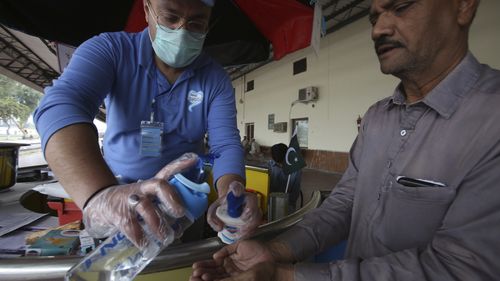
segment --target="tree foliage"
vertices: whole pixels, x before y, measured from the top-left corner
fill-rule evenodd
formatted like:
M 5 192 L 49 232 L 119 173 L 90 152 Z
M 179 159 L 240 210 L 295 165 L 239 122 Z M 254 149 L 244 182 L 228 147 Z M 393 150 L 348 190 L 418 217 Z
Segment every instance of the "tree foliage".
M 27 120 L 38 104 L 42 96 L 41 93 L 25 85 L 23 85 L 13 80 L 2 75 L 0 75 L 0 119 L 6 123 L 10 121 L 14 122 L 19 129 L 24 133 Z

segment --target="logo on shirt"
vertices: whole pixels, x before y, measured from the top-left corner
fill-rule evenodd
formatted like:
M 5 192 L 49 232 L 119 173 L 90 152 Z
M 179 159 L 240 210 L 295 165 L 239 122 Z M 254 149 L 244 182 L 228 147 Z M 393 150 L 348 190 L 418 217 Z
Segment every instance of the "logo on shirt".
M 203 92 L 201 91 L 197 91 L 191 90 L 188 95 L 187 99 L 190 104 L 188 108 L 189 111 L 192 112 L 192 108 L 200 104 L 202 104 L 201 103 L 203 99 Z

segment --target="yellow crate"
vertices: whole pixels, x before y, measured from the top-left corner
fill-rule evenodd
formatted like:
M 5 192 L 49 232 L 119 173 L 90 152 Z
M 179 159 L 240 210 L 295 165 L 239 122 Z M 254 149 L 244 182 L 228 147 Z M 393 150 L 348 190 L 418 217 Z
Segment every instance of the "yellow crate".
M 256 192 L 259 200 L 259 205 L 263 213 L 266 214 L 267 210 L 267 203 L 269 191 L 269 178 L 268 169 L 250 166 L 245 166 L 246 182 L 246 188 Z M 211 188 L 211 192 L 209 195 L 209 203 L 211 203 L 217 199 L 217 194 L 214 187 L 212 173 L 209 173 L 207 180 Z

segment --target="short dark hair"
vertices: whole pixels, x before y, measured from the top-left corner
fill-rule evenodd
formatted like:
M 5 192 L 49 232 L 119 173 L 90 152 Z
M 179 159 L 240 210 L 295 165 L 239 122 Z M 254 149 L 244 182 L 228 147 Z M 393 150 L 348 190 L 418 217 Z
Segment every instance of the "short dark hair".
M 282 143 L 280 143 L 273 145 L 271 148 L 271 155 L 273 160 L 277 162 L 283 162 L 285 158 L 286 153 L 288 149 L 288 147 L 286 144 Z

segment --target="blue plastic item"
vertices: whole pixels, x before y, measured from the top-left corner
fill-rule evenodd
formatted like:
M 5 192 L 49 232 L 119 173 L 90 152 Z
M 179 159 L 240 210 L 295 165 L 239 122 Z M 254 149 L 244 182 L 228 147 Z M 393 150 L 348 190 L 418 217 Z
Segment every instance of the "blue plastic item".
M 227 211 L 228 215 L 233 218 L 237 218 L 240 217 L 243 210 L 245 198 L 245 195 L 243 194 L 240 196 L 235 196 L 232 191 L 230 192 L 229 192 L 226 198 L 227 200 L 227 206 L 228 204 Z
M 329 248 L 318 254 L 314 257 L 314 262 L 317 263 L 322 263 L 331 262 L 344 259 L 344 257 L 347 245 L 347 240 L 344 240 L 334 246 Z
M 216 216 L 225 224 L 221 231 L 218 232 L 218 236 L 223 243 L 230 244 L 235 242 L 239 240 L 242 235 L 240 230 L 246 223 L 241 217 L 244 208 L 245 198 L 244 193 L 239 196 L 235 196 L 235 195 L 231 190 L 226 196 L 226 202 L 217 208 L 216 212 Z
M 65 281 L 109 281 L 114 280 L 127 281 L 131 280 L 144 269 L 147 264 L 152 260 L 166 247 L 174 241 L 174 235 L 169 235 L 165 241 L 160 241 L 145 227 L 146 238 L 149 242 L 144 249 L 137 249 L 121 232 L 117 232 L 104 241 L 101 245 L 89 254 L 81 261 L 70 269 L 65 276 Z M 176 219 L 170 222 L 170 227 L 174 230 L 177 237 L 198 218 L 202 216 L 207 208 L 208 204 L 208 195 L 210 188 L 206 182 L 196 183 L 188 179 L 181 174 L 177 174 L 169 180 L 169 183 L 175 187 L 183 202 L 186 209 L 185 216 Z M 196 179 L 204 178 L 203 160 L 201 159 L 191 175 Z M 161 203 L 158 206 L 161 211 Z
M 169 182 L 174 186 L 175 186 L 178 193 L 181 197 L 186 208 L 186 215 L 189 219 L 193 220 L 198 218 L 202 216 L 206 210 L 208 206 L 208 201 L 207 199 L 210 192 L 210 188 L 208 184 L 204 182 L 200 184 L 195 183 L 189 180 L 181 174 L 176 174 Z

